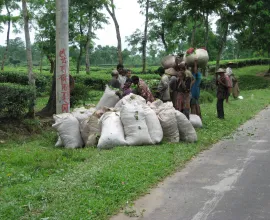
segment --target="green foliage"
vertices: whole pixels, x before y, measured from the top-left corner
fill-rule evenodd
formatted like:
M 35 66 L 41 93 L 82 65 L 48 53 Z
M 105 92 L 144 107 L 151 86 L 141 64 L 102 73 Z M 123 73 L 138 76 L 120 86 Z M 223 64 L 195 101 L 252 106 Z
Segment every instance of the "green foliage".
M 73 107 L 77 105 L 81 104 L 85 105 L 85 103 L 88 99 L 89 97 L 88 93 L 89 89 L 89 87 L 83 84 L 79 83 L 76 83 L 74 89 L 71 93 L 70 96 L 70 103 L 71 107 Z
M 200 96 L 199 100 L 200 104 L 211 103 L 214 101 L 215 97 L 213 94 L 208 92 L 204 90 L 201 90 L 200 95 Z
M 222 68 L 226 68 L 229 62 L 233 62 L 232 68 L 240 68 L 248 66 L 260 65 L 264 65 L 269 64 L 270 60 L 269 58 L 254 58 L 252 59 L 247 59 L 229 60 L 222 60 L 220 63 L 220 67 Z M 208 65 L 208 70 L 210 73 L 214 73 L 215 71 L 216 65 L 215 67 L 215 62 L 209 62 Z
M 1 72 L 0 73 L 0 83 L 14 83 L 22 85 L 28 85 L 28 81 L 29 81 L 27 74 L 24 72 L 17 72 L 3 71 Z M 37 95 L 40 95 L 45 92 L 48 92 L 50 88 L 51 80 L 52 76 L 49 74 L 36 74 L 36 83 Z
M 4 83 L 0 83 L 0 117 L 17 118 L 21 118 L 27 111 L 29 103 L 30 98 L 35 95 L 34 94 L 34 89 L 29 86 L 19 85 L 20 84 Z

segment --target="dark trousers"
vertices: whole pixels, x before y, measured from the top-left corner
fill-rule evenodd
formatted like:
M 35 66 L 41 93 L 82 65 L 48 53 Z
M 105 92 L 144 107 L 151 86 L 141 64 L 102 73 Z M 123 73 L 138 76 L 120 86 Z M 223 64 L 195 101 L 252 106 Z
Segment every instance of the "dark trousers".
M 217 112 L 218 118 L 224 119 L 224 106 L 223 108 L 224 99 L 218 99 L 217 102 Z

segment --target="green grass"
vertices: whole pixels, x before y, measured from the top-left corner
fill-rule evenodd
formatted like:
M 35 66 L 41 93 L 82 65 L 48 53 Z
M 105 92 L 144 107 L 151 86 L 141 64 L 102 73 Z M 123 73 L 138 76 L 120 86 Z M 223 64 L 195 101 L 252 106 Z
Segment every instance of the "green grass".
M 117 212 L 120 208 L 124 207 L 126 202 L 133 200 L 146 192 L 152 186 L 174 171 L 182 166 L 196 154 L 230 133 L 260 110 L 269 104 L 269 90 L 256 90 L 247 92 L 243 92 L 244 100 L 231 101 L 225 108 L 226 120 L 220 121 L 216 118 L 215 103 L 202 105 L 204 128 L 198 131 L 199 141 L 195 144 L 164 144 L 157 146 L 133 147 L 119 147 L 109 151 L 101 151 L 91 148 L 72 151 L 53 147 L 56 140 L 55 132 L 47 132 L 42 135 L 8 142 L 0 146 L 0 219 L 38 219 L 48 217 L 55 219 L 106 219 Z M 251 93 L 255 98 L 251 100 Z
M 0 145 L 0 219 L 39 219 L 43 218 L 56 219 L 94 219 L 99 220 L 106 219 L 110 216 L 117 213 L 121 208 L 125 209 L 127 201 L 130 202 L 142 195 L 161 180 L 181 167 L 194 156 L 222 138 L 230 135 L 233 131 L 263 108 L 270 104 L 269 89 L 242 91 L 241 94 L 245 100 L 230 100 L 230 104 L 225 104 L 225 115 L 226 119 L 221 121 L 216 118 L 215 102 L 201 105 L 204 127 L 198 130 L 199 141 L 194 144 L 169 144 L 165 143 L 155 146 L 131 147 L 118 147 L 108 151 L 102 151 L 92 148 L 73 150 L 55 148 L 56 136 L 55 131 L 46 131 L 42 134 L 28 137 L 18 135 Z M 246 69 L 246 75 L 252 70 Z M 250 99 L 253 93 L 254 98 Z

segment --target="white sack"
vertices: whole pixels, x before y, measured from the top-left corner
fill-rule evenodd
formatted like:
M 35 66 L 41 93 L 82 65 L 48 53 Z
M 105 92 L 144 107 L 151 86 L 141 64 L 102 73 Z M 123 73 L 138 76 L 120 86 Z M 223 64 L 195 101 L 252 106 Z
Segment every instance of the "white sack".
M 67 148 L 78 148 L 83 146 L 83 141 L 81 137 L 79 125 L 79 122 L 72 114 L 68 113 L 63 113 L 65 114 L 55 115 L 53 116 L 56 123 L 51 126 L 56 129 L 66 149 Z
M 154 110 L 149 107 L 147 105 L 143 107 L 145 115 L 145 119 L 148 129 L 151 139 L 154 145 L 155 144 L 159 143 L 162 141 L 163 137 L 163 131 L 161 125 L 157 116 Z
M 153 143 L 149 134 L 147 125 L 145 119 L 145 114 L 142 106 L 137 104 L 138 103 L 131 103 L 133 104 L 126 103 L 126 104 L 122 106 L 120 114 L 121 119 L 122 123 L 123 123 L 125 136 L 127 144 L 131 146 L 142 145 L 153 144 Z
M 58 133 L 58 139 L 55 145 L 55 147 L 64 147 L 64 145 L 62 141 L 60 136 L 59 135 Z
M 166 102 L 168 103 L 165 103 L 158 108 L 159 114 L 158 112 L 158 117 L 163 130 L 164 139 L 169 142 L 174 143 L 179 142 L 179 134 L 176 117 L 175 116 L 175 110 L 171 102 Z
M 193 114 L 189 114 L 191 115 L 188 117 L 190 117 L 190 121 L 194 128 L 202 128 L 203 125 L 202 124 L 201 118 L 197 115 Z
M 197 135 L 195 130 L 191 123 L 186 117 L 184 114 L 176 110 L 175 111 L 175 115 L 177 120 L 178 130 L 179 128 L 180 139 L 183 141 L 191 143 L 197 141 Z
M 169 56 L 166 56 L 162 59 L 161 64 L 162 65 L 164 69 L 166 69 L 170 68 L 175 67 L 175 58 L 176 60 L 175 56 L 171 55 L 167 55 Z
M 168 68 L 170 69 L 166 69 L 165 72 L 166 74 L 171 76 L 175 76 L 179 73 L 173 68 Z
M 104 93 L 96 107 L 96 110 L 98 110 L 102 108 L 103 107 L 114 107 L 119 100 L 119 97 L 114 93 L 117 91 L 110 89 L 109 85 L 108 87 L 107 85 Z
M 209 56 L 207 50 L 203 49 L 196 49 L 195 52 L 195 54 L 193 54 L 186 56 L 186 55 L 185 53 L 184 60 L 187 64 L 189 66 L 194 66 L 194 59 L 196 55 L 198 58 L 197 62 L 198 66 L 199 67 L 203 68 L 206 67 L 207 64 L 209 60 Z
M 87 109 L 83 107 L 79 108 L 74 109 L 72 113 L 71 114 L 80 122 L 81 122 L 89 117 L 94 113 L 96 109 L 94 108 Z
M 124 97 L 119 101 L 117 103 L 114 107 L 119 110 L 121 109 L 123 105 L 127 104 L 136 103 L 139 105 L 146 105 L 146 100 L 142 97 L 138 95 L 134 94 L 133 95 L 132 93 Z
M 124 132 L 122 123 L 119 114 L 121 113 L 117 112 L 107 112 L 100 118 L 99 122 L 101 125 L 101 136 L 98 142 L 98 148 L 103 149 L 107 149 L 112 148 L 116 146 L 122 146 L 127 144 L 124 137 Z
M 158 113 L 158 109 L 159 109 L 162 104 L 163 106 L 163 101 L 159 99 L 158 99 L 153 102 L 152 103 L 150 102 L 147 103 L 149 107 L 155 111 L 157 115 Z
M 91 116 L 80 123 L 80 129 L 82 138 L 84 142 L 85 146 L 96 146 L 98 142 L 97 139 L 98 135 L 99 137 L 101 133 L 100 125 L 99 125 L 97 116 L 93 115 Z

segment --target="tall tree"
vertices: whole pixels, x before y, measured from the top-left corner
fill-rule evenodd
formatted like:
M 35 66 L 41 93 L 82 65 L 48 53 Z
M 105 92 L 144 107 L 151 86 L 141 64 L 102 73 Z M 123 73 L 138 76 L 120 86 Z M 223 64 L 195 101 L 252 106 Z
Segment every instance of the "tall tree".
M 236 30 L 235 36 L 240 44 L 244 47 L 250 49 L 267 53 L 267 54 L 270 59 L 270 37 L 269 39 L 270 31 L 270 1 L 266 0 L 251 0 L 247 3 L 243 0 L 239 0 L 237 7 L 237 13 L 238 17 L 237 22 L 234 23 L 232 27 L 233 30 Z M 268 75 L 270 75 L 270 61 L 269 64 L 269 68 Z
M 14 16 L 12 15 L 12 11 L 19 9 L 19 7 L 17 3 L 15 1 L 11 0 L 4 0 L 4 6 L 7 12 L 7 15 L 1 15 L 1 20 L 6 23 L 7 23 L 8 28 L 7 31 L 6 44 L 6 48 L 3 57 L 1 68 L 1 70 L 4 70 L 4 67 L 5 63 L 8 53 L 9 46 L 10 34 L 11 23 L 14 22 L 16 22 L 19 18 L 18 16 Z
M 216 61 L 216 71 L 219 67 L 219 65 L 222 53 L 226 44 L 228 34 L 230 29 L 229 29 L 231 24 L 232 25 L 234 23 L 236 16 L 237 18 L 237 14 L 236 12 L 237 10 L 235 1 L 231 0 L 232 1 L 227 1 L 227 4 L 224 5 L 222 9 L 221 7 L 219 11 L 220 18 L 217 22 L 217 30 L 219 38 L 218 53 Z
M 64 113 L 68 113 L 70 110 L 70 99 L 69 68 L 69 10 L 69 0 L 56 1 L 56 75 L 55 73 L 56 81 L 56 114 Z
M 110 15 L 113 20 L 115 27 L 116 32 L 117 40 L 118 59 L 119 64 L 123 64 L 122 50 L 122 46 L 121 39 L 119 23 L 118 23 L 115 12 L 115 7 L 114 2 L 113 0 L 109 0 L 109 3 L 105 4 L 106 9 L 107 11 Z
M 33 69 L 32 57 L 31 44 L 30 38 L 29 23 L 29 14 L 28 12 L 26 0 L 22 0 L 22 6 L 24 22 L 24 29 L 25 35 L 26 49 L 27 59 L 28 73 L 29 85 L 33 88 L 34 92 L 34 96 L 30 98 L 29 111 L 28 113 L 30 117 L 34 117 L 34 111 L 36 95 L 35 90 L 35 76 L 32 69 Z
M 147 48 L 148 32 L 149 14 L 150 0 L 138 0 L 138 2 L 143 11 L 142 12 L 145 16 L 145 20 L 143 36 L 142 43 L 142 72 L 145 73 L 146 69 L 146 50 Z
M 88 26 L 87 37 L 85 47 L 85 57 L 86 73 L 89 74 L 90 74 L 90 52 L 89 50 L 91 42 L 92 37 L 93 21 L 93 11 L 92 7 L 89 11 L 88 15 L 89 23 L 88 21 Z

